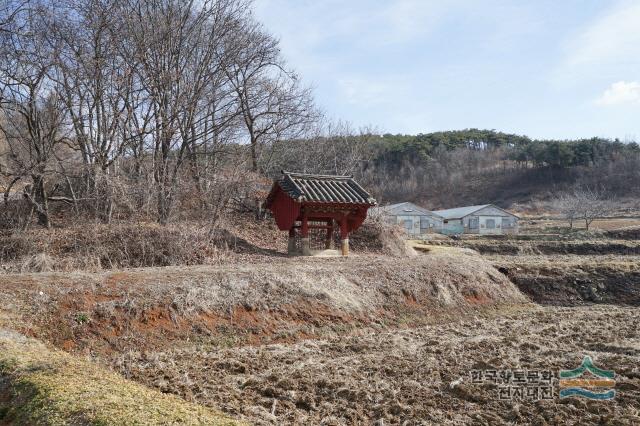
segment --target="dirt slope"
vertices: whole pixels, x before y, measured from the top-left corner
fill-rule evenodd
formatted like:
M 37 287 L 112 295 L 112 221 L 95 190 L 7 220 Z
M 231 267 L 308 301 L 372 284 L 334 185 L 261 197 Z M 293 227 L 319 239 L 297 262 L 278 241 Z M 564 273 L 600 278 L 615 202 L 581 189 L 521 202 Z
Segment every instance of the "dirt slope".
M 347 259 L 295 259 L 279 258 L 277 263 L 269 262 L 228 266 L 177 267 L 138 269 L 96 274 L 78 273 L 67 274 L 49 273 L 0 276 L 0 292 L 4 300 L 10 301 L 5 307 L 5 315 L 11 316 L 14 327 L 24 333 L 47 340 L 68 350 L 87 350 L 104 353 L 145 348 L 156 349 L 173 345 L 182 340 L 225 344 L 288 341 L 335 332 L 353 325 L 372 325 L 383 326 L 424 321 L 445 310 L 452 315 L 482 307 L 529 302 L 507 278 L 479 256 L 447 254 L 398 259 L 378 256 L 357 256 Z
M 496 256 L 493 260 L 494 265 L 511 279 L 521 290 L 537 303 L 569 306 L 585 304 L 600 303 L 640 306 L 640 256 L 526 256 Z
M 640 241 L 630 240 L 609 240 L 605 239 L 590 241 L 522 241 L 515 238 L 503 241 L 491 238 L 483 239 L 468 239 L 461 241 L 449 241 L 433 243 L 473 249 L 484 255 L 579 255 L 640 255 Z

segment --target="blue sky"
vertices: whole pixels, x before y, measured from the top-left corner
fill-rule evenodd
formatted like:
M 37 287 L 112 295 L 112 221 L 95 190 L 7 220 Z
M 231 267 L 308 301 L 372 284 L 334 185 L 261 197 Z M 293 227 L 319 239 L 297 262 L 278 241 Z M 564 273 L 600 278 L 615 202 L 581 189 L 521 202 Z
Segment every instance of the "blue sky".
M 599 136 L 629 140 L 640 139 L 640 0 L 607 1 L 603 0 L 510 0 L 255 0 L 255 15 L 280 39 L 283 55 L 306 83 L 312 86 L 319 106 L 330 116 L 350 121 L 357 126 L 372 125 L 382 132 L 415 133 L 476 127 L 523 134 L 536 138 L 573 138 Z

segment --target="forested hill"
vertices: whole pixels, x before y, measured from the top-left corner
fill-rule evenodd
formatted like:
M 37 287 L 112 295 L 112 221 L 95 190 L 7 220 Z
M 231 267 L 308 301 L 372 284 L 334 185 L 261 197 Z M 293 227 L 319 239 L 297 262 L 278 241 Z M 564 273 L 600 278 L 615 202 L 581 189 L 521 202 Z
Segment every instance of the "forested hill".
M 527 162 L 537 166 L 547 165 L 565 167 L 580 165 L 591 165 L 600 161 L 608 161 L 614 154 L 640 154 L 640 147 L 636 142 L 624 143 L 620 141 L 597 138 L 574 140 L 533 140 L 526 136 L 505 133 L 491 130 L 465 129 L 467 130 L 436 132 L 427 134 L 409 135 L 400 135 L 384 134 L 378 142 L 377 158 L 387 162 L 402 161 L 407 159 L 424 160 L 434 157 L 443 151 L 450 151 L 465 149 L 477 151 L 486 150 L 501 150 L 505 158 L 517 162 Z
M 548 198 L 552 193 L 573 186 L 596 186 L 619 196 L 640 196 L 640 147 L 637 143 L 597 138 L 574 140 L 534 140 L 528 137 L 489 130 L 467 129 L 414 135 L 382 135 L 371 140 L 371 160 L 365 168 L 364 175 L 379 197 L 388 202 L 413 200 L 432 208 L 481 203 L 495 203 L 507 207 L 515 203 L 525 203 L 531 200 Z

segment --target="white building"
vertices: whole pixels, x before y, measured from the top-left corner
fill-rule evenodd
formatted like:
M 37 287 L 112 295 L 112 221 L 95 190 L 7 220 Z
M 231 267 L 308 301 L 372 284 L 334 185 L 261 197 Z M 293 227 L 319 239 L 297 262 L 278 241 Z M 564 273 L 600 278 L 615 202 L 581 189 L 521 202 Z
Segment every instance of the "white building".
M 491 204 L 481 205 L 455 208 L 444 210 L 438 210 L 433 212 L 443 218 L 442 234 L 461 234 L 465 233 L 474 234 L 510 234 L 518 232 L 518 217 L 507 211 Z
M 443 218 L 437 214 L 414 204 L 410 202 L 404 202 L 370 209 L 372 214 L 381 214 L 385 216 L 385 220 L 391 223 L 403 226 L 410 236 L 418 236 L 424 234 L 441 232 L 443 224 Z

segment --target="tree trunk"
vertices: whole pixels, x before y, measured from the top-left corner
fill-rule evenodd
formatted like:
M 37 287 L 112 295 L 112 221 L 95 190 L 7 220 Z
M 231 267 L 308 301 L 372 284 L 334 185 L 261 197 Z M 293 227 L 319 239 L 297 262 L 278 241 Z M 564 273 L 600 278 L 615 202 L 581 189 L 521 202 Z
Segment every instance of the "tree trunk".
M 30 189 L 30 192 L 25 190 L 24 195 L 25 199 L 32 205 L 24 229 L 28 227 L 34 212 L 37 214 L 39 224 L 47 229 L 51 227 L 51 222 L 49 216 L 47 195 L 44 183 L 44 177 L 41 175 L 32 175 L 33 185 Z
M 23 232 L 26 231 L 31 223 L 33 215 L 35 208 L 32 204 L 28 214 L 23 226 L 22 225 L 22 230 Z
M 42 208 L 42 212 L 39 212 L 39 220 L 42 225 L 43 226 L 48 229 L 51 228 L 51 223 L 48 208 L 48 201 L 46 192 L 44 188 L 43 187 L 41 191 L 43 210 Z
M 35 201 L 39 204 L 36 208 L 38 215 L 38 220 L 39 224 L 48 229 L 51 227 L 51 224 L 49 216 L 47 195 L 44 180 L 44 176 L 38 176 L 36 186 L 36 196 Z
M 257 138 L 251 137 L 251 141 L 250 146 L 252 166 L 252 170 L 258 177 L 260 173 L 259 171 L 258 160 L 258 143 Z M 254 205 L 256 217 L 256 220 L 263 220 L 264 216 L 262 209 L 262 201 L 257 198 L 254 201 Z
M 168 197 L 166 191 L 165 185 L 161 184 L 158 190 L 157 201 L 157 205 L 158 223 L 165 226 L 168 222 L 169 216 L 169 202 Z

